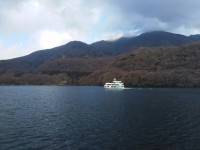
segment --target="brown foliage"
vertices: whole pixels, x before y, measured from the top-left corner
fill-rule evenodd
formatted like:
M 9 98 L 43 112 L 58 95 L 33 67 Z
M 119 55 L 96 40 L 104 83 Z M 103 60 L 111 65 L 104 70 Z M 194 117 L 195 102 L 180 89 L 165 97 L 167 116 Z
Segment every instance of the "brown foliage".
M 103 85 L 107 80 L 112 81 L 112 78 L 117 77 L 125 82 L 125 86 L 142 86 L 171 87 L 193 87 L 200 86 L 200 43 L 194 43 L 183 46 L 179 47 L 149 48 L 141 48 L 134 50 L 130 53 L 127 53 L 120 56 L 118 60 L 114 61 L 108 66 L 100 71 L 96 71 L 87 77 L 80 80 L 84 83 L 86 82 L 90 84 L 97 84 Z
M 102 85 L 106 82 L 111 82 L 115 78 L 122 80 L 125 84 L 125 86 L 162 87 L 195 87 L 200 86 L 200 43 L 196 43 L 190 44 L 184 46 L 176 47 L 168 47 L 142 48 L 134 49 L 130 52 L 122 54 L 118 56 L 94 57 L 90 56 L 86 56 L 79 58 L 58 57 L 58 58 L 45 62 L 37 68 L 33 70 L 23 70 L 24 66 L 20 66 L 20 62 L 16 62 L 16 66 L 19 67 L 18 71 L 15 71 L 7 69 L 6 66 L 12 66 L 13 62 L 5 64 L 5 67 L 0 69 L 0 84 L 12 84 L 19 85 L 23 84 L 27 85 L 31 84 L 38 85 L 50 85 L 54 84 L 59 85 L 69 85 L 73 84 L 78 85 Z

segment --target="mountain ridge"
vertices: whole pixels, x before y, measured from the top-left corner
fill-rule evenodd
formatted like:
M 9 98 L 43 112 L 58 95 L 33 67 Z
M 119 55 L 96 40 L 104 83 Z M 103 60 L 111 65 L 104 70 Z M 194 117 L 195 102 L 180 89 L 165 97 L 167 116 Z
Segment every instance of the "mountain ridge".
M 138 80 L 138 85 L 133 82 L 130 78 L 130 73 L 135 71 L 123 69 L 127 65 L 127 67 L 138 65 L 138 68 L 143 68 L 144 63 L 138 63 L 142 60 L 146 63 L 145 59 L 149 59 L 147 53 L 156 53 L 150 57 L 155 57 L 155 62 L 159 67 L 160 63 L 160 55 L 153 51 L 158 51 L 163 48 L 166 54 L 168 50 L 172 53 L 171 57 L 178 58 L 182 54 L 181 50 L 185 51 L 189 46 L 197 55 L 198 53 L 199 46 L 194 46 L 199 44 L 200 39 L 200 35 L 183 36 L 185 35 L 171 33 L 163 31 L 155 31 L 142 34 L 136 37 L 121 38 L 113 41 L 99 41 L 89 44 L 79 41 L 72 41 L 64 45 L 63 45 L 49 49 L 37 51 L 25 56 L 9 60 L 4 60 L 0 61 L 0 84 L 18 84 L 16 85 L 29 84 L 44 85 L 48 84 L 71 85 L 73 84 L 78 85 L 82 84 L 93 85 L 102 85 L 106 79 L 110 80 L 113 77 L 112 72 L 116 72 L 117 76 L 123 79 L 129 86 L 149 86 L 154 85 L 152 81 L 151 84 L 141 84 Z M 186 51 L 186 53 L 198 62 L 197 56 L 193 56 L 192 51 Z M 139 51 L 146 57 L 139 59 L 135 58 L 141 55 L 136 55 L 134 51 L 138 52 Z M 119 64 L 119 62 L 129 60 L 128 62 Z M 127 58 L 127 55 L 138 61 Z M 150 48 L 150 52 L 146 52 L 146 48 Z M 152 67 L 147 63 L 147 69 Z M 118 64 L 119 67 L 114 66 L 110 64 Z M 175 59 L 176 64 L 181 60 Z M 189 59 L 184 54 L 185 60 Z M 174 49 L 178 54 L 172 52 Z M 94 83 L 91 78 L 96 79 Z M 174 77 L 178 74 L 174 73 Z M 161 68 L 166 66 L 160 66 Z M 170 64 L 169 60 L 167 63 Z M 163 57 L 165 59 L 169 59 L 164 57 Z M 145 77 L 146 80 L 149 80 Z
M 28 55 L 15 58 L 9 59 L 10 60 L 21 58 L 23 58 L 27 56 L 34 55 L 35 53 L 42 52 L 47 52 L 45 51 L 51 52 L 56 50 L 57 52 L 62 51 L 63 48 L 72 49 L 80 47 L 84 45 L 85 46 L 106 46 L 115 45 L 119 46 L 122 43 L 126 44 L 126 45 L 131 43 L 132 41 L 132 45 L 135 47 L 146 46 L 174 46 L 189 43 L 187 42 L 199 41 L 200 39 L 200 34 L 193 35 L 187 36 L 179 34 L 172 33 L 164 31 L 153 31 L 149 32 L 143 33 L 137 36 L 131 37 L 122 37 L 118 39 L 112 41 L 108 41 L 104 40 L 93 42 L 95 43 L 88 44 L 81 41 L 71 41 L 63 45 L 47 49 L 39 50 L 29 54 Z M 170 37 L 174 37 L 172 36 L 178 36 L 185 39 L 182 41 L 184 42 L 176 43 L 177 38 L 176 40 L 172 42 L 173 39 Z M 169 40 L 171 41 L 166 45 L 164 41 L 164 43 L 161 42 L 165 40 Z M 148 41 L 150 39 L 152 40 L 150 45 L 148 45 Z M 155 39 L 160 41 L 158 42 L 160 43 L 155 43 Z M 167 35 L 169 37 L 171 38 L 169 39 L 167 39 Z M 146 39 L 147 41 L 145 41 Z M 2 61 L 1 59 L 0 61 Z M 162 45 L 163 44 L 165 45 Z

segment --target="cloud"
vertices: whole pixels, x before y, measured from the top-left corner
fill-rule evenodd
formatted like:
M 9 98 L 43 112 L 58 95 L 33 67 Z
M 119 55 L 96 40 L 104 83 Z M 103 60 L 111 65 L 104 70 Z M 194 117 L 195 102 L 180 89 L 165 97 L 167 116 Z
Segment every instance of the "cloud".
M 125 0 L 124 1 L 118 0 L 109 0 L 110 5 L 111 5 L 115 8 L 117 13 L 116 16 L 118 16 L 120 21 L 122 22 L 126 22 L 125 27 L 128 31 L 129 29 L 127 28 L 135 28 L 140 30 L 143 32 L 159 29 L 176 32 L 177 31 L 181 32 L 183 34 L 188 34 L 188 29 L 189 31 L 195 33 L 199 33 L 200 31 L 200 30 L 196 30 L 200 27 L 200 20 L 196 18 L 200 15 L 200 8 L 199 10 L 200 1 L 194 0 L 173 0 L 175 1 L 167 0 L 131 0 L 133 1 Z M 115 22 L 118 23 L 120 22 Z
M 22 46 L 22 43 L 18 43 L 14 44 L 11 45 L 2 40 L 0 40 L 0 50 L 4 52 L 2 53 L 1 51 L 0 60 L 2 60 L 12 58 L 13 58 L 17 57 L 21 55 L 21 56 L 25 54 L 23 53 L 21 53 L 20 50 Z M 12 57 L 9 56 L 11 55 Z
M 93 39 L 91 38 L 95 32 L 91 30 L 94 26 L 98 28 L 98 22 L 100 15 L 100 9 L 95 7 L 89 3 L 86 9 L 84 1 L 80 0 L 67 0 L 69 1 L 61 0 L 23 0 L 19 1 L 14 1 L 14 4 L 7 1 L 1 1 L 0 12 L 0 33 L 3 35 L 9 35 L 11 39 L 7 38 L 6 40 L 0 36 L 0 40 L 4 41 L 8 43 L 2 47 L 0 51 L 2 58 L 11 58 L 34 51 L 41 49 L 45 49 L 61 45 L 66 43 L 72 40 L 81 40 L 87 42 L 93 42 Z M 15 38 L 14 37 L 19 39 L 14 43 L 12 43 L 13 48 L 11 50 L 16 51 L 17 55 L 13 53 L 8 54 L 6 53 L 10 51 L 9 40 Z M 20 40 L 22 43 L 21 49 L 15 46 Z M 22 38 L 26 37 L 26 42 Z
M 38 40 L 33 43 L 37 43 L 42 49 L 55 47 L 56 46 L 64 44 L 71 39 L 71 36 L 68 34 L 63 32 L 61 33 L 54 31 L 45 30 L 41 32 L 36 39 Z
M 200 8 L 199 10 L 200 1 L 194 0 L 145 0 L 94 0 L 92 1 L 84 0 L 18 0 L 14 1 L 0 0 L 1 3 L 0 8 L 0 41 L 3 41 L 0 48 L 1 59 L 11 58 L 21 56 L 40 49 L 45 49 L 61 45 L 73 40 L 78 40 L 90 43 L 104 39 L 115 39 L 122 36 L 134 36 L 148 31 L 157 30 L 163 30 L 176 33 L 185 34 L 187 35 L 200 33 L 200 20 L 198 19 L 200 14 Z

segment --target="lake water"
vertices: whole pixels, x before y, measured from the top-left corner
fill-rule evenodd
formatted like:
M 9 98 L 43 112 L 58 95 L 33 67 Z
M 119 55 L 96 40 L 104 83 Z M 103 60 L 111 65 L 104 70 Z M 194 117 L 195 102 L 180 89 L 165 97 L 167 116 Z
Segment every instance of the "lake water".
M 119 90 L 109 90 L 102 87 L 82 86 L 0 86 L 0 150 L 56 150 L 200 150 L 200 89 L 160 88 L 138 88 Z

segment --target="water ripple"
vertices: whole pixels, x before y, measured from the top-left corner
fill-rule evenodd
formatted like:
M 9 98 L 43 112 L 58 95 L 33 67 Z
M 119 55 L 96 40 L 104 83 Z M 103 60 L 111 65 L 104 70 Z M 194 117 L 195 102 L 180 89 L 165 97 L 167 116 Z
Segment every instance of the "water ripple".
M 0 88 L 0 149 L 7 150 L 17 150 L 38 149 L 47 150 L 52 149 L 85 150 L 100 150 L 104 149 L 113 150 L 133 149 L 140 150 L 198 150 L 200 146 L 200 100 L 200 89 L 179 89 L 139 88 L 119 90 L 106 90 L 100 87 L 83 87 L 45 86 L 5 86 Z

